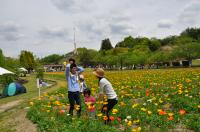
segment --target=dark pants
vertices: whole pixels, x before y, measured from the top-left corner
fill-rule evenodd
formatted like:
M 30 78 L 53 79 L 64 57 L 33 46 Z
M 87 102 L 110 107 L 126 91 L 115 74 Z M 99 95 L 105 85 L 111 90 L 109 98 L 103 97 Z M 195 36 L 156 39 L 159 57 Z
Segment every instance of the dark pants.
M 77 115 L 80 116 L 81 114 L 81 105 L 80 92 L 78 91 L 76 92 L 72 92 L 68 91 L 68 98 L 70 103 L 70 107 L 69 114 L 72 115 L 73 115 L 73 112 L 75 103 L 80 106 L 78 112 L 77 110 Z
M 105 123 L 106 125 L 109 121 L 110 123 L 110 118 L 109 113 L 117 103 L 119 101 L 116 99 L 109 99 L 107 100 L 108 104 L 104 105 L 102 109 L 102 112 L 104 115 L 105 113 L 108 118 L 107 122 L 106 120 Z

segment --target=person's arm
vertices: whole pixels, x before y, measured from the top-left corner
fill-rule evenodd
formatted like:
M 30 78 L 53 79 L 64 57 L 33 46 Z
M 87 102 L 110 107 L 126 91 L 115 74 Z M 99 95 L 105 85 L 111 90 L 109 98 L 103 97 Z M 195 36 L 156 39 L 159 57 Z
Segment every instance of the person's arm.
M 78 74 L 82 74 L 80 73 L 84 72 L 84 68 L 79 66 L 77 68 Z
M 69 77 L 70 73 L 70 64 L 67 64 L 66 69 L 66 79 Z

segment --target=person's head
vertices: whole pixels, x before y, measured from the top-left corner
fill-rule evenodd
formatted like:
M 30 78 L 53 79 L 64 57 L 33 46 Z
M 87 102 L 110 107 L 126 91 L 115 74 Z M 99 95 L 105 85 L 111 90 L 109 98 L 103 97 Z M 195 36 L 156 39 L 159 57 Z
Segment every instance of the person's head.
M 83 95 L 84 93 L 84 97 L 89 97 L 91 95 L 91 91 L 89 89 L 85 89 L 87 90 L 84 90 Z
M 69 60 L 70 65 L 71 64 L 75 64 L 75 59 L 71 58 Z
M 83 82 L 84 80 L 84 76 L 82 75 L 79 76 L 80 82 Z
M 70 72 L 73 74 L 75 74 L 77 70 L 77 65 L 73 63 L 73 64 L 70 65 Z
M 98 69 L 94 70 L 93 74 L 98 78 L 103 78 L 104 76 L 104 70 L 101 68 L 96 68 Z

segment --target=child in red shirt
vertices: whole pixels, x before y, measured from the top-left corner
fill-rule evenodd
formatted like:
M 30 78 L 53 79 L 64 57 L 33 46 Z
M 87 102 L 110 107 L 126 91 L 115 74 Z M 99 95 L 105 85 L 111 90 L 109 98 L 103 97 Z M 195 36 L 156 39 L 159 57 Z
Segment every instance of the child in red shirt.
M 88 108 L 88 110 L 87 111 L 90 118 L 95 118 L 96 114 L 95 112 L 95 108 L 94 103 L 95 105 L 96 99 L 92 96 L 91 95 L 91 91 L 88 89 L 86 89 L 86 91 L 85 89 L 83 93 L 85 98 L 84 101 Z

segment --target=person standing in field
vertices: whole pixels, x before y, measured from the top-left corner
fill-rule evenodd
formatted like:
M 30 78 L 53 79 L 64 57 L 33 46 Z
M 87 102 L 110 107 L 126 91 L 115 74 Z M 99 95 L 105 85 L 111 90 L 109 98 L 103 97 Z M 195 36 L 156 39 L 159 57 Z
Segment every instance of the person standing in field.
M 110 118 L 109 113 L 117 103 L 118 102 L 118 98 L 116 93 L 113 88 L 111 83 L 104 77 L 104 70 L 101 68 L 97 68 L 93 73 L 99 80 L 99 88 L 100 86 L 99 93 L 99 100 L 102 101 L 104 100 L 104 93 L 107 97 L 107 104 L 103 105 L 102 112 L 102 113 L 106 114 L 107 118 L 107 120 L 105 122 L 106 125 L 109 121 L 110 123 Z
M 85 70 L 81 67 L 79 67 L 75 64 L 75 60 L 71 58 L 69 59 L 69 63 L 66 67 L 66 78 L 68 85 L 68 100 L 69 98 L 70 107 L 69 114 L 72 115 L 73 115 L 73 112 L 75 104 L 75 102 L 77 106 L 76 110 L 77 108 L 77 114 L 79 118 L 81 114 L 81 105 L 80 92 L 79 79 L 79 74 L 80 74 Z

